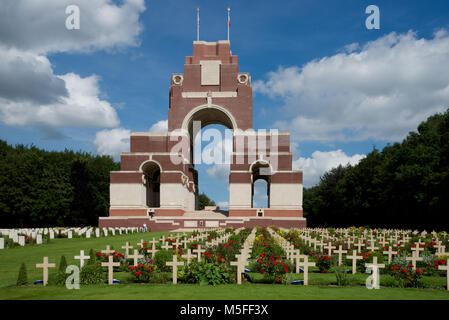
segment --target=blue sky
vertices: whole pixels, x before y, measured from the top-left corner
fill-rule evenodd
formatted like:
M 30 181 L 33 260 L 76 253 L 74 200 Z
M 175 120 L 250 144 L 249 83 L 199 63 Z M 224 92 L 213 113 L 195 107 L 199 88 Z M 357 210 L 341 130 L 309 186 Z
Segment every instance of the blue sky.
M 48 150 L 73 149 L 116 156 L 121 151 L 127 151 L 125 137 L 130 131 L 147 131 L 154 125 L 167 119 L 170 73 L 183 72 L 184 57 L 192 54 L 192 42 L 196 37 L 196 7 L 200 8 L 200 40 L 213 41 L 226 39 L 226 8 L 231 7 L 231 50 L 239 59 L 240 71 L 251 73 L 254 92 L 254 128 L 277 128 L 291 131 L 295 168 L 304 170 L 305 184 L 310 186 L 316 183 L 323 172 L 340 163 L 356 163 L 375 146 L 381 149 L 388 143 L 399 141 L 428 116 L 447 107 L 449 76 L 440 74 L 449 71 L 448 43 L 449 1 L 361 1 L 155 1 L 133 0 L 118 1 L 96 0 L 89 1 L 41 0 L 39 7 L 30 0 L 7 0 L 0 3 L 0 50 L 5 59 L 0 64 L 0 85 L 8 88 L 0 92 L 0 138 L 11 144 L 32 144 Z M 228 202 L 227 180 L 219 169 L 210 175 L 212 166 L 200 165 L 200 187 L 217 202 Z M 65 7 L 70 4 L 80 5 L 81 32 L 64 30 Z M 380 8 L 380 30 L 368 30 L 365 26 L 365 8 L 372 3 Z M 46 90 L 57 105 L 47 108 L 41 93 Z M 97 135 L 105 129 L 108 142 Z M 257 203 L 263 203 L 264 199 L 258 196 Z

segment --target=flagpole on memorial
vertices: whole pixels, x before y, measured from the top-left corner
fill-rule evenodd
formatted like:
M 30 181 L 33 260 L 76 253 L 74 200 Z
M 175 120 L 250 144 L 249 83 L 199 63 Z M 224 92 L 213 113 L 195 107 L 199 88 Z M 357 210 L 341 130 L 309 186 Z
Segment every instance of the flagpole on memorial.
M 228 24 L 227 29 L 227 39 L 229 42 L 230 34 L 230 8 L 226 9 L 228 10 L 228 22 L 227 26 Z
M 200 23 L 199 12 L 199 8 L 197 8 L 197 41 L 199 41 L 199 29 Z

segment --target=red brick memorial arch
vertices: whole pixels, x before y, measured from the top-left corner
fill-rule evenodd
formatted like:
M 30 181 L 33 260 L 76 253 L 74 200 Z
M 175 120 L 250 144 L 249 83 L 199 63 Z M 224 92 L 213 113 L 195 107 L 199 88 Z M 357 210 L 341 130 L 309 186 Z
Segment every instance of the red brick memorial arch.
M 240 73 L 237 56 L 232 55 L 229 41 L 219 41 L 215 42 L 195 41 L 193 45 L 193 56 L 186 57 L 183 73 L 172 74 L 169 92 L 168 132 L 132 132 L 130 140 L 130 152 L 121 153 L 121 169 L 110 173 L 110 206 L 109 217 L 100 217 L 99 226 L 142 226 L 144 222 L 155 231 L 187 228 L 218 227 L 264 226 L 275 225 L 287 227 L 305 227 L 306 221 L 302 215 L 302 172 L 292 170 L 292 154 L 290 150 L 290 133 L 271 130 L 254 130 L 251 80 L 250 73 Z M 198 174 L 195 168 L 193 153 L 194 139 L 200 129 L 211 124 L 221 124 L 232 131 L 233 141 L 229 180 L 229 212 L 197 211 L 198 187 Z M 254 182 L 259 179 L 267 181 L 268 208 L 253 208 Z

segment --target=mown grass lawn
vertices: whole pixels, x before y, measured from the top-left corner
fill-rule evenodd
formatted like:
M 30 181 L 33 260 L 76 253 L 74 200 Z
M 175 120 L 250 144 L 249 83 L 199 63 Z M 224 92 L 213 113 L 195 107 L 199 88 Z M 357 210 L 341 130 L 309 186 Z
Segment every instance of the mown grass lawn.
M 4 288 L 0 289 L 0 299 L 96 299 L 107 300 L 112 299 L 135 300 L 147 299 L 154 300 L 263 300 L 270 300 L 341 299 L 367 299 L 371 300 L 396 299 L 411 299 L 415 300 L 424 299 L 449 299 L 449 294 L 441 290 L 417 289 L 383 288 L 376 290 L 370 290 L 362 286 L 352 287 L 310 286 L 279 285 L 265 284 L 246 284 L 239 285 L 221 285 L 217 287 L 181 284 L 175 286 L 170 284 L 152 284 L 138 285 L 138 284 L 83 286 L 78 290 L 68 290 L 64 287 L 34 287 Z
M 322 274 L 312 271 L 309 276 L 309 286 L 270 284 L 265 284 L 261 275 L 253 273 L 254 283 L 245 283 L 241 285 L 222 285 L 214 287 L 185 284 L 172 285 L 171 283 L 161 284 L 136 284 L 131 281 L 129 273 L 123 272 L 114 272 L 114 278 L 121 280 L 121 284 L 110 286 L 105 285 L 83 286 L 78 290 L 69 290 L 64 287 L 34 285 L 15 287 L 20 263 L 25 262 L 27 268 L 29 283 L 42 278 L 42 270 L 34 268 L 36 263 L 41 263 L 44 256 L 48 256 L 50 262 L 58 264 L 61 256 L 65 254 L 68 264 L 79 265 L 79 261 L 73 258 L 83 249 L 87 255 L 91 248 L 97 251 L 104 249 L 107 244 L 120 251 L 122 247 L 127 241 L 136 248 L 141 239 L 148 241 L 153 237 L 160 238 L 163 233 L 152 232 L 117 236 L 104 238 L 95 238 L 55 239 L 49 244 L 0 250 L 0 299 L 119 299 L 130 300 L 148 299 L 167 300 L 171 299 L 202 300 L 266 300 L 333 299 L 440 299 L 449 300 L 449 293 L 444 289 L 446 281 L 444 277 L 432 277 L 424 278 L 423 284 L 437 289 L 407 289 L 387 287 L 382 286 L 383 282 L 387 285 L 393 280 L 388 276 L 382 275 L 380 280 L 382 287 L 378 290 L 369 290 L 364 285 L 368 274 L 348 275 L 350 285 L 346 287 L 336 287 L 335 274 Z M 294 276 L 294 279 L 302 279 L 302 274 Z M 50 269 L 50 273 L 56 273 L 57 268 Z

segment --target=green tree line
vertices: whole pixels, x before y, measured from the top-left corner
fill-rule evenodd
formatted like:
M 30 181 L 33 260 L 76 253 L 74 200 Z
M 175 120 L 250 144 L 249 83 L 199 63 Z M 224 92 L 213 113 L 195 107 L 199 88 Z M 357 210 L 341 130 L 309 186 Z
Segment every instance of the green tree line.
M 449 108 L 445 113 L 433 115 L 419 125 L 416 132 L 412 132 L 400 143 L 389 144 L 381 151 L 374 149 L 356 165 L 339 166 L 327 172 L 321 177 L 318 185 L 304 190 L 303 210 L 309 226 L 326 226 L 341 227 L 363 225 L 373 227 L 425 229 L 432 230 L 449 230 Z
M 109 156 L 93 156 L 87 153 L 69 151 L 59 152 L 52 152 L 41 150 L 34 146 L 29 147 L 23 145 L 11 146 L 0 139 L 0 227 L 33 227 L 56 226 L 75 226 L 98 225 L 98 216 L 107 216 L 109 208 L 109 172 L 113 170 L 119 170 L 119 164 L 114 162 Z

